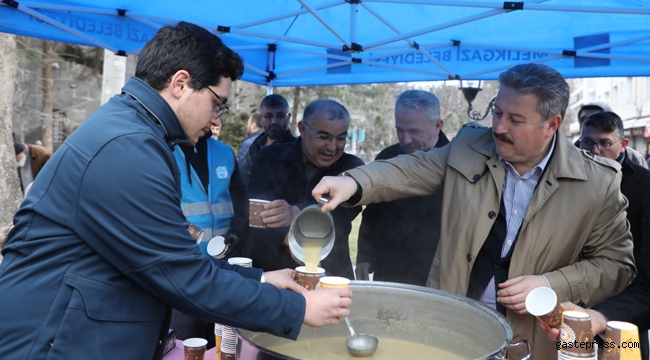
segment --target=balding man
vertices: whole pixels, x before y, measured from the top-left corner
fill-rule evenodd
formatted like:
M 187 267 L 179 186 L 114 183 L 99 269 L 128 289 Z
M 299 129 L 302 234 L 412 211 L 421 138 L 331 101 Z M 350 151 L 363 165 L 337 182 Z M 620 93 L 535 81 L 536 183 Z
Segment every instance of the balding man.
M 274 144 L 260 151 L 252 168 L 249 189 L 249 197 L 270 200 L 261 215 L 268 228 L 252 228 L 244 255 L 253 259 L 253 263 L 266 271 L 288 267 L 293 268 L 299 265 L 291 256 L 286 240 L 290 225 L 303 208 L 316 203 L 311 194 L 311 190 L 325 176 L 333 176 L 363 164 L 362 160 L 353 155 L 345 153 L 344 149 L 349 136 L 349 115 L 345 107 L 333 100 L 316 100 L 306 107 L 302 121 L 297 124 L 301 135 L 295 142 Z M 338 208 L 332 212 L 335 228 L 335 242 L 331 253 L 321 262 L 328 274 L 353 278 L 353 274 L 348 245 L 348 236 L 351 230 L 351 223 L 360 211 L 360 207 Z
M 357 280 L 369 280 L 369 273 L 374 272 L 373 280 L 396 282 L 424 286 L 426 282 L 439 240 L 442 199 L 441 193 L 427 196 L 411 197 L 393 201 L 367 205 L 364 211 L 358 238 L 358 250 L 356 272 Z M 450 142 L 441 130 L 444 123 L 440 116 L 440 102 L 434 94 L 420 90 L 408 90 L 398 95 L 395 106 L 395 127 L 399 142 L 383 150 L 377 155 L 376 160 L 383 160 L 418 151 L 428 151 L 435 147 L 442 147 Z

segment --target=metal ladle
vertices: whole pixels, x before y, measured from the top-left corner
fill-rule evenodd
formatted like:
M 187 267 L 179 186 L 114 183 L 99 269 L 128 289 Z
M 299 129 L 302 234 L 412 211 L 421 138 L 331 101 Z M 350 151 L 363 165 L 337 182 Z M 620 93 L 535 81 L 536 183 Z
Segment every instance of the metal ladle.
M 355 357 L 368 357 L 372 355 L 377 349 L 379 340 L 375 336 L 367 334 L 356 334 L 350 321 L 347 315 L 344 319 L 349 329 L 351 335 L 346 341 L 346 345 L 351 355 Z

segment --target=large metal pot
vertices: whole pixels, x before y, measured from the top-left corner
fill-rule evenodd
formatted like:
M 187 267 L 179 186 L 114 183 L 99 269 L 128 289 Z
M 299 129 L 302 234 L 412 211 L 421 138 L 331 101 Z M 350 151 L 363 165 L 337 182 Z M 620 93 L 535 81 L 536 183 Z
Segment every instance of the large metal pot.
M 513 335 L 512 325 L 504 316 L 476 301 L 457 295 L 424 287 L 382 282 L 354 281 L 349 285 L 354 294 L 350 317 L 358 333 L 369 333 L 379 337 L 399 339 L 434 346 L 468 359 L 505 359 L 508 346 L 529 345 L 525 342 L 510 345 Z M 267 349 L 292 341 L 264 333 L 238 330 L 237 359 L 246 360 L 254 359 L 260 360 L 297 359 Z M 298 340 L 338 336 L 350 336 L 346 327 L 342 321 L 339 325 L 320 328 L 302 327 Z

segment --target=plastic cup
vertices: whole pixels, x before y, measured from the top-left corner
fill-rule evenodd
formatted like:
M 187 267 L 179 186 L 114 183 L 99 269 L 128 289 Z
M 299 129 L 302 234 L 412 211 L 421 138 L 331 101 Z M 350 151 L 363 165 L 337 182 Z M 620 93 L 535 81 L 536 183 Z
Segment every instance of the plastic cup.
M 532 290 L 527 296 L 525 301 L 525 305 L 528 312 L 550 328 L 560 328 L 562 321 L 562 310 L 560 306 L 557 302 L 557 295 L 551 288 L 545 287 L 539 287 Z
M 638 327 L 635 325 L 630 323 L 617 321 L 608 321 L 606 329 L 605 340 L 603 346 L 603 359 L 608 360 L 640 360 L 641 356 Z
M 228 259 L 228 263 L 232 265 L 237 265 L 245 267 L 252 267 L 252 259 L 243 257 L 233 257 Z
M 191 338 L 183 341 L 184 349 L 184 360 L 203 360 L 206 351 L 207 343 L 207 339 L 197 338 Z
M 560 329 L 560 341 L 564 344 L 558 354 L 558 359 L 573 359 L 577 358 L 585 360 L 597 360 L 597 353 L 593 333 L 591 327 L 591 319 L 588 313 L 580 311 L 564 311 L 562 316 L 563 320 Z
M 224 243 L 224 236 L 214 236 L 208 243 L 207 247 L 207 251 L 209 255 L 218 259 L 223 259 L 225 256 L 225 254 L 229 247 L 229 245 Z
M 317 271 L 313 272 L 307 271 L 305 266 L 300 266 L 295 269 L 297 273 L 297 283 L 302 286 L 308 290 L 315 290 L 320 280 L 323 276 L 326 271 L 322 268 L 318 267 Z
M 266 228 L 267 226 L 263 221 L 261 216 L 261 212 L 264 211 L 264 204 L 271 202 L 267 200 L 255 199 L 249 199 L 249 226 L 255 228 Z
M 334 276 L 325 276 L 320 279 L 316 289 L 321 289 L 323 290 L 333 288 L 349 288 L 350 280 L 346 278 Z

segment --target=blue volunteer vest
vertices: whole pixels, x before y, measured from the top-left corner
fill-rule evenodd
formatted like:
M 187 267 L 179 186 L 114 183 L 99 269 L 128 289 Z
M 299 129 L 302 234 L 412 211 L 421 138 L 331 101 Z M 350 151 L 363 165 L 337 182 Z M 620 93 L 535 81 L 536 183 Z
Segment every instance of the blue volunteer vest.
M 214 236 L 223 235 L 229 230 L 234 211 L 229 188 L 235 164 L 234 154 L 230 147 L 211 137 L 207 144 L 208 154 L 209 184 L 207 194 L 203 187 L 201 181 L 194 168 L 190 167 L 192 173 L 188 176 L 185 155 L 178 145 L 175 146 L 174 154 L 180 173 L 182 192 L 181 204 L 182 210 L 187 220 L 202 229 L 205 233 L 202 241 L 199 245 L 202 252 L 207 255 L 207 244 Z M 192 180 L 190 184 L 189 177 L 190 175 Z

